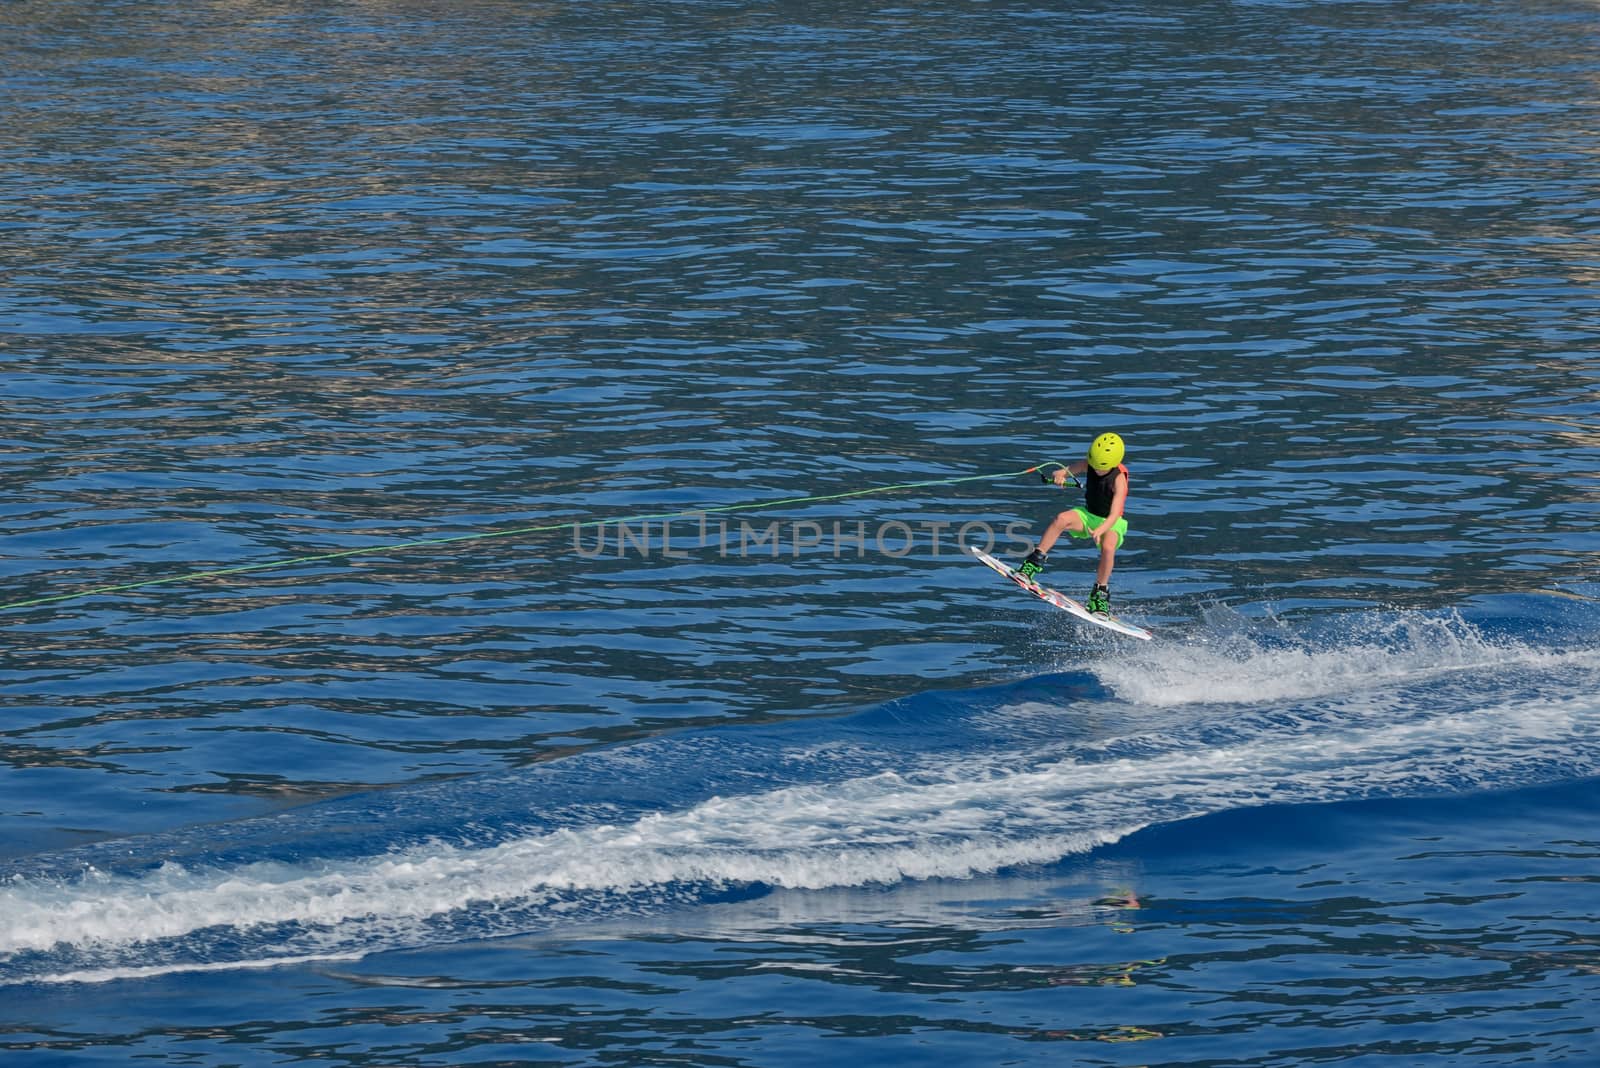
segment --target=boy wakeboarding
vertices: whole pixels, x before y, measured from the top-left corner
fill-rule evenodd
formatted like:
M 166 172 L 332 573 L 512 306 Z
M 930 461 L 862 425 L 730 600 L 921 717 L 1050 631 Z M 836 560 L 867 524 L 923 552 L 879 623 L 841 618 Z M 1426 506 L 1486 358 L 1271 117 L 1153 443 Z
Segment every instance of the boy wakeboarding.
M 1084 606 L 1091 614 L 1110 615 L 1109 584 L 1117 550 L 1124 542 L 1128 524 L 1123 514 L 1128 489 L 1128 469 L 1122 464 L 1125 454 L 1124 442 L 1117 434 L 1108 432 L 1097 436 L 1089 446 L 1086 458 L 1056 471 L 1052 480 L 1059 487 L 1063 487 L 1068 476 L 1084 476 L 1085 505 L 1060 512 L 1049 525 L 1036 546 L 1016 569 L 1016 573 L 1034 583 L 1043 569 L 1049 552 L 1064 532 L 1075 539 L 1092 538 L 1100 553 L 1094 586 Z

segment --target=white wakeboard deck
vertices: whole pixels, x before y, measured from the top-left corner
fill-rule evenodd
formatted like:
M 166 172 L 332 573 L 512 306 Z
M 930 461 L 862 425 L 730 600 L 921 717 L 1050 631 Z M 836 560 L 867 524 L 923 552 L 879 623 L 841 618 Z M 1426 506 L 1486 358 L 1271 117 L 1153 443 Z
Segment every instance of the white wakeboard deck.
M 1110 615 L 1091 613 L 1081 604 L 1056 590 L 1038 584 L 1018 574 L 1015 570 L 983 551 L 965 544 L 962 548 L 993 570 L 1008 578 L 1040 599 L 1086 622 L 1127 636 L 1144 640 L 1151 640 L 1153 636 L 1150 632 L 1119 620 Z

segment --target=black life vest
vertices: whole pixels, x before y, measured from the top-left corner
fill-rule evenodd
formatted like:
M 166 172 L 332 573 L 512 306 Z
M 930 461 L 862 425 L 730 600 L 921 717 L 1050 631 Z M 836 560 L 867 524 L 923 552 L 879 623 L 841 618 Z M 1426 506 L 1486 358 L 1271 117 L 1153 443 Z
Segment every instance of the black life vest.
M 1102 475 L 1097 474 L 1092 467 L 1085 471 L 1085 506 L 1090 513 L 1102 517 L 1108 516 L 1115 498 L 1117 475 L 1128 477 L 1129 473 L 1125 465 L 1119 464 Z

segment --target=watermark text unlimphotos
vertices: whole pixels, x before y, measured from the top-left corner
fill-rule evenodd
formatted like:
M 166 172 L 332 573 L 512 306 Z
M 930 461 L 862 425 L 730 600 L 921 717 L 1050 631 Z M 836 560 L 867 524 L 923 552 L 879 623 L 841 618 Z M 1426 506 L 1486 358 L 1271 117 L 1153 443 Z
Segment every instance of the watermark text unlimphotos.
M 921 549 L 937 557 L 948 539 L 992 553 L 997 546 L 1024 549 L 1033 544 L 1030 524 L 1014 521 L 1001 528 L 984 521 L 944 521 L 828 522 L 774 520 L 764 524 L 692 513 L 676 518 L 574 524 L 572 549 L 584 558 L 637 556 L 685 559 L 711 548 L 723 556 L 778 558 L 830 552 L 834 558 L 875 554 L 896 558 L 908 556 Z

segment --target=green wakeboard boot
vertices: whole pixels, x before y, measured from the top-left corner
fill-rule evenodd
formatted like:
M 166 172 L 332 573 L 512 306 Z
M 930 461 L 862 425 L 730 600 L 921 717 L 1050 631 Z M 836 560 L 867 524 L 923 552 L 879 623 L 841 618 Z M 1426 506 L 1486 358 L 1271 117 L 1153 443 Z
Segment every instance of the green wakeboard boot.
M 1024 560 L 1015 569 L 1017 575 L 1030 582 L 1037 582 L 1037 576 L 1042 573 L 1046 560 L 1046 555 L 1042 553 L 1036 548 L 1030 552 Z

